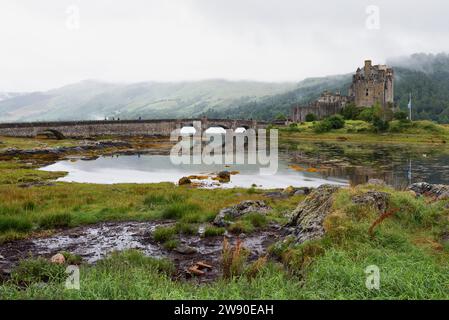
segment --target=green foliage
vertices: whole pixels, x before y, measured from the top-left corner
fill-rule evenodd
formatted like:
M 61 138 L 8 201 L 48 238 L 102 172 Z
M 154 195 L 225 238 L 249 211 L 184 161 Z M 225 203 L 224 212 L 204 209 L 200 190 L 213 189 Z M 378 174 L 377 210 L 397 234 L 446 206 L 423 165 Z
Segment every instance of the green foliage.
M 144 205 L 150 208 L 153 208 L 164 205 L 177 203 L 182 202 L 187 198 L 183 195 L 178 193 L 162 194 L 158 193 L 154 193 L 145 197 L 144 201 Z
M 198 230 L 198 229 L 197 225 L 192 224 L 184 222 L 177 222 L 175 226 L 176 232 L 180 234 L 187 235 L 193 235 L 197 234 Z
M 315 114 L 310 114 L 312 113 L 308 114 L 307 114 L 305 118 L 305 121 L 308 122 L 312 122 L 317 120 L 317 116 L 316 118 Z
M 82 258 L 78 255 L 76 255 L 70 252 L 66 251 L 62 251 L 61 253 L 64 257 L 66 261 L 66 264 L 71 265 L 80 265 L 82 262 Z
M 344 127 L 345 125 L 345 121 L 341 115 L 335 115 L 330 117 L 329 117 L 315 124 L 313 127 L 315 133 L 321 133 L 328 132 L 334 129 L 340 129 Z
M 179 241 L 178 239 L 169 239 L 163 243 L 163 247 L 167 250 L 173 250 L 178 247 L 180 242 Z
M 389 122 L 385 120 L 382 119 L 376 115 L 373 117 L 372 124 L 375 132 L 384 132 L 388 130 L 389 128 Z
M 282 113 L 278 113 L 280 114 L 277 114 L 275 119 L 278 120 L 282 121 L 286 121 L 287 120 L 286 116 Z
M 207 237 L 222 236 L 225 232 L 225 228 L 208 225 L 205 229 L 204 236 Z
M 31 230 L 32 228 L 32 224 L 28 219 L 20 218 L 22 217 L 0 215 L 0 232 L 14 231 L 19 232 L 26 232 Z
M 244 220 L 238 220 L 231 224 L 228 228 L 229 232 L 230 232 L 237 235 L 243 233 L 247 234 L 251 233 L 255 231 L 255 228 L 251 222 L 252 221 Z
M 407 120 L 408 116 L 408 114 L 404 111 L 398 111 L 394 113 L 394 118 L 395 120 L 399 120 L 404 121 L 402 120 Z
M 364 108 L 360 113 L 358 116 L 358 119 L 361 120 L 368 122 L 372 122 L 373 121 L 374 113 L 374 108 L 370 107 L 371 108 Z
M 27 286 L 33 283 L 46 282 L 55 282 L 59 283 L 66 279 L 65 266 L 58 264 L 54 264 L 43 258 L 39 257 L 34 259 L 32 258 L 20 261 L 18 265 L 13 269 L 11 275 L 11 279 L 13 283 Z
M 170 227 L 157 227 L 152 234 L 154 240 L 158 242 L 165 242 L 174 238 L 174 237 L 177 233 L 176 228 L 172 226 L 168 226 Z
M 50 214 L 44 215 L 40 218 L 38 223 L 40 228 L 44 229 L 61 228 L 67 227 L 69 226 L 72 219 L 72 218 L 71 214 L 67 213 L 52 213 Z
M 200 206 L 192 203 L 184 202 L 186 203 L 176 203 L 169 205 L 165 207 L 164 208 L 162 212 L 162 217 L 166 219 L 179 219 L 188 215 L 192 213 L 195 213 L 201 210 Z
M 248 221 L 252 224 L 253 227 L 258 228 L 262 228 L 266 227 L 269 221 L 266 215 L 255 212 L 253 213 L 249 213 L 245 215 L 242 219 Z
M 359 108 L 353 103 L 350 103 L 344 107 L 341 112 L 341 113 L 345 120 L 357 120 L 362 110 Z

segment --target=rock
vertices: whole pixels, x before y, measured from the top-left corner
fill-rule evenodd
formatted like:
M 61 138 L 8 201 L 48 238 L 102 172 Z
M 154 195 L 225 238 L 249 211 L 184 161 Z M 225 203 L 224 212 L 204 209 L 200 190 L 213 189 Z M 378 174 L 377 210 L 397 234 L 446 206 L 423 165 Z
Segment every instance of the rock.
M 382 186 L 386 186 L 386 185 L 385 181 L 384 181 L 380 179 L 369 179 L 367 183 L 367 184 L 372 185 Z
M 255 201 L 251 200 L 243 201 L 236 205 L 222 209 L 214 219 L 213 224 L 217 226 L 223 227 L 229 224 L 225 219 L 234 219 L 243 215 L 253 212 L 263 214 L 265 214 L 272 209 L 266 205 L 264 201 L 258 200 Z
M 269 198 L 276 199 L 285 199 L 289 197 L 289 195 L 284 193 L 281 191 L 271 191 L 273 192 L 268 192 L 264 193 L 264 197 L 265 196 Z
M 290 186 L 286 188 L 281 192 L 288 195 L 293 195 L 296 191 L 296 189 L 294 187 Z
M 228 171 L 222 171 L 218 173 L 217 178 L 221 183 L 231 182 L 230 181 L 231 177 L 231 173 Z
M 329 214 L 332 207 L 334 194 L 338 191 L 340 187 L 333 185 L 322 185 L 310 193 L 297 207 L 292 213 L 289 222 L 285 227 L 291 227 L 289 233 L 295 237 L 298 243 L 302 243 L 306 241 L 321 238 L 324 234 L 325 231 L 323 226 L 323 222 L 327 215 Z
M 449 187 L 448 185 L 436 184 L 431 184 L 424 182 L 420 182 L 422 183 L 416 183 L 409 186 L 409 190 L 413 191 L 418 195 L 428 196 L 433 197 L 438 200 L 445 200 L 449 199 Z
M 192 183 L 192 181 L 187 177 L 182 177 L 180 180 L 179 178 L 178 185 L 182 186 L 180 185 L 187 185 Z
M 311 193 L 312 189 L 308 187 L 300 187 L 302 188 L 297 188 L 294 194 L 295 195 L 307 195 Z
M 64 264 L 65 262 L 65 258 L 63 254 L 59 253 L 51 257 L 50 261 L 52 262 L 50 263 L 59 264 Z
M 352 198 L 352 202 L 358 204 L 367 205 L 372 207 L 377 210 L 381 213 L 385 213 L 388 207 L 390 196 L 388 193 L 376 191 L 369 191 L 360 195 L 357 195 Z
M 195 248 L 187 245 L 182 245 L 175 248 L 174 251 L 181 254 L 188 255 L 197 253 L 199 251 Z

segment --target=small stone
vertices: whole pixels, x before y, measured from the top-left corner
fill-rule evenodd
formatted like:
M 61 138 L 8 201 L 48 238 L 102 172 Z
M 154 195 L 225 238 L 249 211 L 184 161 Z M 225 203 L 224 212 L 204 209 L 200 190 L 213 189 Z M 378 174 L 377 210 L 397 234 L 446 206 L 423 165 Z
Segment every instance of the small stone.
M 51 257 L 50 261 L 52 262 L 50 263 L 59 264 L 64 264 L 65 262 L 65 258 L 63 254 L 59 253 Z
M 174 251 L 178 253 L 187 255 L 192 254 L 194 254 L 198 252 L 199 251 L 195 248 L 190 246 L 185 245 L 181 245 L 174 249 Z

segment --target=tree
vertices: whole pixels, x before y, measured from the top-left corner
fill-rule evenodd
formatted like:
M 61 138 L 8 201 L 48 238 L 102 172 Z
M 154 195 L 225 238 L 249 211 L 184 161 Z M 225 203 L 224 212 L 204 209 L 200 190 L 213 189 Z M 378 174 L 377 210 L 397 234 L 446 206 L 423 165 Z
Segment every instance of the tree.
M 278 115 L 277 113 L 276 120 L 280 120 L 284 121 L 288 119 L 286 117 L 283 113 L 279 113 Z
M 374 114 L 374 110 L 371 106 L 370 108 L 366 108 L 361 111 L 358 117 L 359 120 L 362 120 L 367 122 L 371 122 L 373 119 Z
M 354 103 L 350 103 L 342 109 L 341 113 L 345 120 L 356 120 L 359 115 L 361 111 L 361 109 L 357 107 Z
M 307 114 L 305 118 L 305 121 L 308 122 L 312 122 L 317 120 L 316 116 L 314 115 L 316 114 L 310 114 L 312 113 L 308 114 Z
M 395 120 L 399 120 L 402 121 L 407 119 L 408 118 L 408 114 L 404 111 L 398 111 L 394 113 L 394 118 Z

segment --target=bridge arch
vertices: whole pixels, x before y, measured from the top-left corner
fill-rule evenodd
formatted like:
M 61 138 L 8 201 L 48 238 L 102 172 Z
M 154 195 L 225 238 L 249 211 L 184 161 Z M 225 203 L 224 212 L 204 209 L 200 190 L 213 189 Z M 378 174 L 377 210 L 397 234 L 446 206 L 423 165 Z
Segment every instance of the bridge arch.
M 61 140 L 65 139 L 65 136 L 59 131 L 55 129 L 47 128 L 48 129 L 44 129 L 37 132 L 36 137 L 44 137 L 50 139 L 54 139 Z

